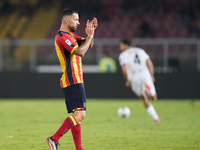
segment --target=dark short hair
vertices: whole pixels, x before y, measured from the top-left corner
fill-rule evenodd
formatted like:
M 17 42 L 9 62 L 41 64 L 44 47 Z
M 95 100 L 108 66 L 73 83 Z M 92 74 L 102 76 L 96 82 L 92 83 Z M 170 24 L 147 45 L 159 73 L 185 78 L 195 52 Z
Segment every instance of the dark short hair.
M 72 15 L 73 13 L 77 13 L 77 14 L 79 13 L 75 10 L 71 8 L 67 8 L 63 10 L 61 14 L 61 19 L 64 19 L 62 18 L 68 15 Z
M 131 40 L 131 39 L 124 38 L 119 41 L 123 43 L 124 44 L 128 44 L 126 45 L 131 46 L 132 41 Z

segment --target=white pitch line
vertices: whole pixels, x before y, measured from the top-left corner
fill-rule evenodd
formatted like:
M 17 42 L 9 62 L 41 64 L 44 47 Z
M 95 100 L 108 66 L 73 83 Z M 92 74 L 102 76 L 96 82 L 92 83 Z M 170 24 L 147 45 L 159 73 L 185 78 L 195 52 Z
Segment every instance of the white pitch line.
M 6 138 L 13 138 L 13 136 L 6 136 Z

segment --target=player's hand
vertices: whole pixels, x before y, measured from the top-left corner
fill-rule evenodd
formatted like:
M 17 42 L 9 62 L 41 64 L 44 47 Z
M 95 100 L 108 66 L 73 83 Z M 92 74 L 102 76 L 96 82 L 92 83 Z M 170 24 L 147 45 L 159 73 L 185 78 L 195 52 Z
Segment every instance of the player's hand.
M 92 21 L 92 22 L 94 26 L 94 31 L 98 26 L 98 22 L 96 18 L 94 17 Z
M 154 84 L 155 80 L 154 76 L 151 76 L 153 82 Z
M 126 81 L 125 85 L 127 86 L 125 87 L 130 87 L 130 82 L 128 81 Z
M 85 31 L 87 35 L 93 37 L 94 35 L 94 26 L 92 21 L 87 20 Z

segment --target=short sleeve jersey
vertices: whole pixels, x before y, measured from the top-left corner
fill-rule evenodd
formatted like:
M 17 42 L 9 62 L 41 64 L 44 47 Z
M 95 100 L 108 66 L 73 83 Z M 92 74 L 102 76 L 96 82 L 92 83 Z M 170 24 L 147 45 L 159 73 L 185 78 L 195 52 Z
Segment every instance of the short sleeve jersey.
M 146 61 L 150 58 L 149 56 L 143 49 L 135 47 L 132 47 L 122 52 L 119 56 L 119 61 L 121 66 L 125 64 L 127 65 L 128 75 L 130 78 L 130 75 L 138 72 L 144 70 L 148 70 L 148 68 L 146 64 Z
M 83 83 L 83 78 L 82 63 L 82 59 L 80 56 L 73 54 L 73 52 L 78 46 L 77 40 L 84 40 L 84 38 L 77 35 L 71 32 L 70 33 L 62 31 L 58 31 L 58 32 L 55 37 L 55 47 L 57 54 L 61 67 L 63 74 L 60 80 L 60 84 L 62 88 L 68 87 L 68 86 L 80 83 Z

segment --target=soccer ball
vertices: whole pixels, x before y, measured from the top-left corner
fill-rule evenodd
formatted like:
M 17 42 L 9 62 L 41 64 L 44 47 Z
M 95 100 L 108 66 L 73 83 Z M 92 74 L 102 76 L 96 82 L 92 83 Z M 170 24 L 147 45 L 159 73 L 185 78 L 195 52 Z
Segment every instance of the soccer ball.
M 119 117 L 124 118 L 128 118 L 129 117 L 131 113 L 130 109 L 126 106 L 122 107 L 120 107 L 117 112 Z

